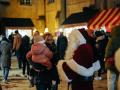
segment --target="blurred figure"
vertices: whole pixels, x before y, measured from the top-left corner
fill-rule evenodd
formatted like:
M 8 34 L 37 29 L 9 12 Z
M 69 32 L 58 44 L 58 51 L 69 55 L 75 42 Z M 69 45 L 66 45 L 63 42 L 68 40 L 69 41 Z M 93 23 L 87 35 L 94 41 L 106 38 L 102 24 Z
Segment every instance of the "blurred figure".
M 13 44 L 14 36 L 13 31 L 8 37 L 9 40 L 12 45 L 13 47 Z
M 96 51 L 97 55 L 97 60 L 99 60 L 101 67 L 99 71 L 98 72 L 97 77 L 96 75 L 95 80 L 101 80 L 102 78 L 102 73 L 106 72 L 105 71 L 105 66 L 104 61 L 105 49 L 108 41 L 108 37 L 107 39 L 106 35 L 104 31 L 97 31 L 95 32 L 96 40 L 96 47 L 97 53 Z
M 50 74 L 52 75 L 50 75 L 52 82 L 53 82 L 51 86 L 52 88 L 52 90 L 58 90 L 58 85 L 60 81 L 59 79 L 58 72 L 56 66 L 58 62 L 59 58 L 57 51 L 57 48 L 53 38 L 52 34 L 48 33 L 48 34 L 44 36 L 46 37 L 44 37 L 46 41 L 45 43 L 50 50 L 52 51 L 53 55 L 52 59 L 51 60 L 52 64 L 52 68 L 50 70 Z
M 60 36 L 58 36 L 57 43 L 57 50 L 59 55 L 59 59 L 64 59 L 65 52 L 67 48 L 68 43 L 67 38 L 67 37 L 63 35 L 63 32 L 60 32 Z
M 118 70 L 116 69 L 115 64 L 114 57 L 116 52 L 120 47 L 120 25 L 118 26 L 113 27 L 113 29 L 111 31 L 111 37 L 108 42 L 106 49 L 105 56 L 105 66 L 107 70 L 107 80 L 108 90 L 118 90 L 117 87 L 117 85 L 119 73 L 118 71 L 119 69 Z M 118 64 L 116 65 L 120 65 L 119 64 L 119 61 L 118 62 L 117 61 L 120 58 L 117 58 L 116 61 L 117 62 Z
M 119 75 L 117 85 L 117 90 L 120 90 L 120 46 L 119 49 L 116 51 L 115 56 L 115 65 L 119 73 Z
M 97 51 L 96 42 L 95 33 L 94 35 L 94 30 L 87 30 L 89 36 L 89 40 L 93 49 L 94 59 L 93 58 L 94 62 L 99 61 L 98 56 L 99 53 Z M 97 80 L 101 80 L 103 78 L 99 77 L 98 76 L 98 72 L 101 70 L 99 70 L 95 72 L 94 79 Z M 97 66 L 97 67 L 101 67 L 102 66 Z M 99 64 L 100 65 L 100 61 Z M 96 74 L 97 74 L 97 75 L 96 76 Z
M 27 70 L 27 75 L 28 77 L 29 75 L 30 67 L 26 57 L 27 52 L 30 50 L 30 39 L 26 34 L 22 39 L 21 52 L 22 60 L 23 66 L 22 71 L 23 69 L 23 76 L 27 76 L 25 74 L 26 74 L 26 70 Z M 28 68 L 26 68 L 26 67 L 27 67 Z
M 12 49 L 11 45 L 6 37 L 4 36 L 2 39 L 0 48 L 1 56 L 0 58 L 1 62 L 1 66 L 3 70 L 3 82 L 6 83 L 7 83 L 9 72 L 11 65 L 11 55 Z
M 22 62 L 21 58 L 22 60 L 21 53 L 21 47 L 22 41 L 22 37 L 18 31 L 17 29 L 15 32 L 13 44 L 13 50 L 15 51 L 18 61 L 18 66 L 20 70 L 22 67 Z
M 50 90 L 50 80 L 51 82 L 50 77 L 49 70 L 51 69 L 52 65 L 50 60 L 51 60 L 53 54 L 52 53 L 49 49 L 45 44 L 45 40 L 40 35 L 35 33 L 34 38 L 33 36 L 34 44 L 32 44 L 31 49 L 27 54 L 27 56 L 26 56 L 28 60 L 32 66 L 30 73 L 31 77 L 32 81 L 33 79 L 33 84 L 37 85 L 36 86 L 36 89 L 39 90 L 45 90 L 49 89 Z
M 71 89 L 74 90 L 93 90 L 93 78 L 94 72 L 98 70 L 100 68 L 93 66 L 96 64 L 94 63 L 98 64 L 96 63 L 98 62 L 94 62 L 93 49 L 91 45 L 89 40 L 89 36 L 87 32 L 87 31 L 83 30 L 85 29 L 81 29 L 79 30 L 73 30 L 69 36 L 68 48 L 67 48 L 65 56 L 65 60 L 61 60 L 59 61 L 57 66 L 59 74 L 60 80 L 67 82 L 69 82 L 71 86 Z

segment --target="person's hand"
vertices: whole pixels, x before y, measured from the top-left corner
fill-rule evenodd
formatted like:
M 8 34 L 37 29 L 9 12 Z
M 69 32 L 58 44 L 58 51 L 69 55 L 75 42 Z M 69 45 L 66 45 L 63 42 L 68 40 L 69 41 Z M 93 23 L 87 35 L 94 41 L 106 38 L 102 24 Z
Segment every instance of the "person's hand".
M 56 85 L 56 81 L 52 80 L 52 85 Z

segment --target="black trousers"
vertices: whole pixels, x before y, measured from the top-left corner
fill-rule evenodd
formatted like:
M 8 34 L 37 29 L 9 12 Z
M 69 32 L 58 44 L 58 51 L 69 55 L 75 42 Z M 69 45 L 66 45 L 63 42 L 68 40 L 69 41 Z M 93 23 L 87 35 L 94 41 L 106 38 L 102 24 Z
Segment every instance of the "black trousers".
M 23 75 L 25 75 L 26 73 L 27 70 L 27 74 L 28 76 L 30 72 L 30 66 L 25 56 L 22 60 L 23 66 L 22 71 L 23 69 Z

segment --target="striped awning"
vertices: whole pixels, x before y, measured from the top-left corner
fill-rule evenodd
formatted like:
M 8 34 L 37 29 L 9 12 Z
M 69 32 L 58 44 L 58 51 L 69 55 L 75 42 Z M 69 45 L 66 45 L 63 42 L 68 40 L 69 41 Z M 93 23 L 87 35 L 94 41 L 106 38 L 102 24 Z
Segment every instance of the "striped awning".
M 120 24 L 120 8 L 113 8 L 111 9 L 103 10 L 96 14 L 96 16 L 89 21 L 88 24 L 88 28 L 93 30 L 97 30 L 104 26 L 109 29 L 113 26 L 117 24 Z

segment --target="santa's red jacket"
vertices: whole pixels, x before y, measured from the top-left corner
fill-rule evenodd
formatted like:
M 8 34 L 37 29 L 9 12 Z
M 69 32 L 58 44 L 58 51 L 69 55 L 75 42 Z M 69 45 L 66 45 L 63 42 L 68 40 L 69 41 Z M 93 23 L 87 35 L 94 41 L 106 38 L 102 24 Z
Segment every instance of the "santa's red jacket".
M 94 72 L 99 69 L 99 66 L 95 64 L 100 63 L 97 61 L 98 62 L 94 62 L 93 57 L 93 53 L 91 45 L 87 44 L 83 44 L 79 46 L 78 47 L 74 52 L 73 58 L 70 60 L 63 60 L 59 61 L 58 66 L 57 64 L 59 75 L 61 80 L 69 82 L 71 82 L 72 88 L 72 90 L 93 90 L 93 80 L 92 80 Z

